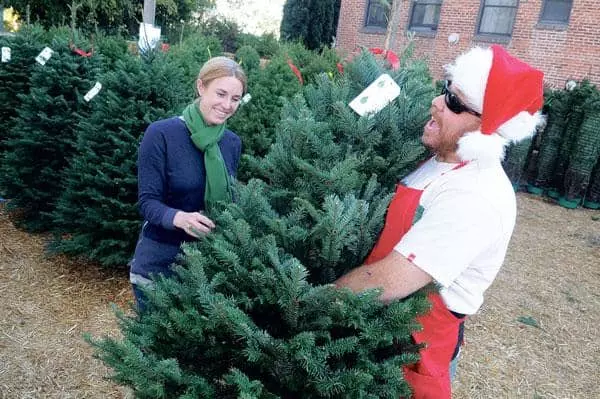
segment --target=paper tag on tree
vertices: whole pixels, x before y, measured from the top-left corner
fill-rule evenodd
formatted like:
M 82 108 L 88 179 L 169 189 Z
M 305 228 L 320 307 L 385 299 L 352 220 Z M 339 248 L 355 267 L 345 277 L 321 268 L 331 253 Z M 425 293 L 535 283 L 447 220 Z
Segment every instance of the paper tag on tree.
M 1 50 L 1 62 L 6 63 L 10 61 L 11 57 L 11 48 L 9 47 L 2 47 Z
M 54 51 L 48 47 L 45 47 L 35 59 L 39 64 L 43 65 L 47 64 L 46 63 L 51 57 Z
M 85 94 L 84 99 L 87 103 L 88 102 L 96 96 L 102 88 L 102 84 L 100 82 L 96 82 L 94 86 Z
M 243 105 L 247 104 L 252 98 L 251 94 L 250 93 L 246 93 L 241 99 L 240 103 Z
M 150 50 L 155 48 L 158 43 L 160 39 L 161 33 L 161 28 L 153 25 L 141 22 L 143 23 L 140 23 L 139 32 L 138 46 L 141 52 L 144 53 Z
M 401 91 L 400 87 L 396 83 L 388 74 L 382 74 L 355 98 L 350 102 L 349 106 L 361 116 L 377 113 L 392 101 L 397 98 Z

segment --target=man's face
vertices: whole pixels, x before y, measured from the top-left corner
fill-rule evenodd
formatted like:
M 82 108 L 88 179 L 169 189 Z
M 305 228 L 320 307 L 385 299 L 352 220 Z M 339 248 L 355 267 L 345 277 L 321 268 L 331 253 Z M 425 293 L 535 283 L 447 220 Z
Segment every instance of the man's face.
M 481 122 L 480 118 L 467 112 L 457 114 L 451 111 L 446 104 L 444 94 L 433 99 L 430 111 L 432 116 L 431 120 L 425 125 L 423 134 L 421 139 L 424 145 L 437 154 L 439 160 L 453 162 L 458 162 L 459 160 L 456 154 L 458 140 L 467 132 L 476 131 L 480 129 Z M 457 89 L 451 86 L 449 88 L 464 104 L 468 105 L 464 95 Z

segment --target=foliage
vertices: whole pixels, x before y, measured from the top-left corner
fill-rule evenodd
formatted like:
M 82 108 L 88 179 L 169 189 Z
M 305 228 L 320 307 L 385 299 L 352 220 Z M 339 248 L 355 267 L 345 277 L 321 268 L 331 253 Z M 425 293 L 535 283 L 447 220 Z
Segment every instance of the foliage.
M 328 285 L 339 275 L 363 262 L 377 238 L 394 186 L 425 154 L 418 141 L 433 93 L 430 77 L 410 68 L 391 73 L 405 94 L 374 117 L 358 117 L 346 104 L 365 88 L 365 82 L 385 71 L 370 54 L 363 54 L 347 67 L 348 73 L 333 80 L 324 75 L 284 105 L 277 138 L 265 158 L 255 160 L 263 165 L 261 177 L 238 187 L 237 202 L 212 215 L 219 228 L 204 239 L 186 247 L 176 278 L 158 279 L 154 289 L 147 291 L 147 309 L 135 316 L 119 315 L 124 339 L 91 339 L 97 355 L 114 369 L 113 380 L 133 388 L 137 397 L 273 398 L 280 397 L 309 398 L 394 398 L 410 395 L 400 367 L 416 360 L 418 347 L 412 344 L 410 333 L 417 328 L 415 317 L 429 308 L 423 293 L 385 305 L 379 301 L 376 289 L 359 295 Z M 392 168 L 396 173 L 378 173 Z
M 104 32 L 110 34 L 125 34 L 138 35 L 139 24 L 142 20 L 143 2 L 130 0 L 12 0 L 9 2 L 22 17 L 26 17 L 27 7 L 29 7 L 32 22 L 38 22 L 46 28 L 59 25 L 72 25 L 72 10 L 77 9 L 74 21 L 76 26 L 86 33 Z M 180 21 L 194 21 L 197 15 L 202 16 L 204 12 L 214 6 L 214 0 L 156 0 L 156 25 L 161 26 L 164 34 L 168 34 L 175 26 L 180 26 Z
M 600 157 L 597 161 L 595 169 L 590 179 L 589 187 L 583 206 L 593 209 L 600 209 Z
M 94 38 L 94 50 L 102 54 L 102 58 L 104 63 L 104 70 L 111 70 L 117 61 L 126 58 L 128 55 L 128 50 L 127 41 L 123 38 L 119 36 L 111 36 L 100 34 Z
M 140 225 L 137 203 L 137 171 L 136 164 L 139 139 L 148 124 L 156 120 L 176 114 L 184 107 L 189 88 L 184 82 L 182 69 L 175 66 L 164 56 L 159 54 L 150 60 L 129 56 L 116 61 L 114 70 L 103 74 L 104 90 L 93 99 L 93 111 L 89 118 L 80 120 L 76 128 L 77 136 L 76 151 L 65 172 L 64 189 L 52 214 L 52 221 L 55 238 L 51 250 L 94 260 L 106 266 L 125 266 L 133 251 Z
M 552 104 L 548 111 L 547 124 L 542 136 L 536 170 L 537 170 L 534 181 L 532 183 L 533 186 L 543 189 L 549 188 L 553 179 L 553 173 L 555 169 L 556 162 L 563 139 L 564 132 L 568 121 L 569 106 L 568 95 L 567 91 L 561 91 L 554 94 Z
M 180 44 L 171 47 L 167 54 L 167 59 L 174 65 L 183 69 L 183 82 L 189 89 L 189 94 L 185 97 L 189 99 L 195 97 L 195 83 L 201 66 L 210 58 L 222 54 L 222 47 L 220 42 L 217 38 L 204 36 L 198 32 L 189 36 Z
M 287 43 L 281 46 L 280 52 L 292 61 L 301 71 L 304 81 L 309 83 L 314 82 L 317 77 L 322 73 L 331 74 L 338 71 L 337 64 L 340 60 L 339 55 L 335 49 L 324 48 L 318 51 L 313 51 L 308 49 L 303 45 L 299 43 Z
M 2 161 L 2 155 L 5 151 L 4 142 L 8 137 L 10 131 L 14 123 L 14 119 L 17 115 L 16 110 L 20 107 L 21 100 L 18 94 L 27 95 L 30 88 L 29 77 L 36 64 L 35 58 L 44 46 L 46 42 L 46 32 L 39 25 L 33 25 L 22 29 L 13 37 L 4 36 L 0 37 L 0 46 L 6 46 L 11 48 L 11 58 L 10 62 L 1 64 L 0 73 L 0 114 L 0 125 L 2 128 L 0 131 L 0 166 Z M 2 190 L 0 187 L 0 194 Z
M 264 155 L 273 141 L 275 134 L 275 127 L 279 120 L 284 98 L 290 98 L 301 89 L 301 85 L 288 66 L 286 58 L 281 54 L 271 59 L 265 67 L 250 71 L 248 75 L 248 91 L 252 98 L 249 103 L 243 104 L 228 122 L 228 126 L 242 138 L 244 154 Z M 238 179 L 247 180 L 246 164 L 242 162 L 238 175 Z
M 276 37 L 272 33 L 265 34 L 258 36 L 252 34 L 244 33 L 240 33 L 238 37 L 238 46 L 250 46 L 254 48 L 258 53 L 262 57 L 266 57 L 268 58 L 274 56 L 278 52 L 279 48 L 279 43 Z
M 260 57 L 257 51 L 253 47 L 245 45 L 241 47 L 237 50 L 235 55 L 235 59 L 245 71 L 246 73 L 250 73 L 250 72 L 259 68 L 260 64 Z
M 297 40 L 302 40 L 308 36 L 308 28 L 310 17 L 310 1 L 304 0 L 286 0 L 283 10 L 283 15 L 280 30 L 280 36 L 282 40 L 290 41 Z
M 283 15 L 281 26 L 281 38 L 287 41 L 300 41 L 310 49 L 318 49 L 324 46 L 329 46 L 336 34 L 338 20 L 341 0 L 314 0 L 310 1 L 302 0 L 287 0 L 284 6 Z
M 236 114 L 228 123 L 231 128 L 242 137 L 245 154 L 263 156 L 269 148 L 275 136 L 276 126 L 279 120 L 284 98 L 290 98 L 301 90 L 302 86 L 288 64 L 288 60 L 298 67 L 305 82 L 315 82 L 319 73 L 336 71 L 337 56 L 333 50 L 324 50 L 321 54 L 308 50 L 300 44 L 287 44 L 280 47 L 279 52 L 263 67 L 249 72 L 249 92 L 252 97 L 251 101 L 241 107 Z M 238 176 L 241 180 L 247 180 L 253 173 L 243 161 Z
M 583 107 L 585 116 L 584 116 L 580 131 L 571 154 L 570 161 L 565 173 L 564 184 L 564 196 L 567 201 L 582 201 L 585 196 L 594 168 L 597 163 L 600 156 L 600 92 L 597 92 L 588 98 Z
M 216 1 L 212 0 L 157 0 L 156 5 L 156 20 L 155 24 L 162 27 L 162 35 L 172 35 L 175 31 L 179 31 L 181 27 L 181 21 L 196 23 L 202 20 L 206 12 L 214 7 Z
M 214 17 L 210 17 L 202 23 L 201 29 L 201 33 L 207 36 L 216 38 L 220 40 L 224 51 L 234 53 L 238 47 L 238 39 L 242 29 L 234 22 L 222 18 Z
M 64 37 L 57 36 L 51 43 L 54 53 L 44 66 L 35 64 L 31 73 L 29 93 L 17 95 L 21 103 L 8 138 L 5 142 L 6 147 L 0 171 L 0 187 L 11 201 L 9 205 L 13 208 L 19 208 L 22 225 L 32 230 L 47 230 L 50 226 L 49 214 L 54 208 L 56 199 L 62 191 L 64 180 L 63 170 L 69 163 L 74 151 L 75 128 L 80 119 L 89 117 L 91 105 L 82 99 L 85 93 L 93 87 L 100 73 L 101 61 L 98 57 L 81 57 L 70 50 Z
M 502 163 L 504 169 L 507 175 L 516 191 L 520 188 L 522 183 L 526 183 L 522 176 L 528 159 L 531 152 L 533 140 L 529 138 L 516 143 L 511 143 L 506 150 L 505 158 Z

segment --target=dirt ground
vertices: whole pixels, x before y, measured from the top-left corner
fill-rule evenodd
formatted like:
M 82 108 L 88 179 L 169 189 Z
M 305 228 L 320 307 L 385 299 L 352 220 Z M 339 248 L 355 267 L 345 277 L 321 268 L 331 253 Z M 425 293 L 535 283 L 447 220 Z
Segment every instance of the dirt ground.
M 517 225 L 505 264 L 493 286 L 488 290 L 485 303 L 479 314 L 470 318 L 466 325 L 466 339 L 454 387 L 454 399 L 481 398 L 600 398 L 600 215 L 600 211 L 567 210 L 535 197 L 520 193 L 518 199 L 519 213 Z M 131 298 L 126 273 L 112 273 L 61 258 L 48 259 L 44 257 L 44 241 L 42 237 L 29 235 L 14 228 L 0 206 L 0 398 L 122 398 L 126 391 L 106 380 L 109 369 L 91 357 L 91 348 L 80 338 L 84 332 L 100 335 L 118 333 L 110 302 L 125 306 Z

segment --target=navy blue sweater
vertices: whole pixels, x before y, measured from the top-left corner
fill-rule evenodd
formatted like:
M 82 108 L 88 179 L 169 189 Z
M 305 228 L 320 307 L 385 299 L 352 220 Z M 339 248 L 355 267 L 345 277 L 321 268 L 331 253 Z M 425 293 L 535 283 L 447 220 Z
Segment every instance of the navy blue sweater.
M 189 131 L 180 117 L 174 117 L 152 123 L 147 129 L 140 145 L 138 159 L 138 192 L 139 210 L 145 221 L 141 236 L 132 263 L 132 272 L 144 275 L 151 269 L 156 272 L 156 267 L 146 267 L 145 264 L 155 263 L 156 259 L 147 259 L 143 254 L 150 254 L 156 252 L 145 246 L 152 245 L 152 241 L 178 247 L 183 242 L 195 239 L 173 225 L 174 216 L 177 211 L 194 212 L 204 210 L 205 172 L 203 153 L 194 146 Z M 241 139 L 232 132 L 227 129 L 218 144 L 227 169 L 230 175 L 235 177 L 241 153 Z M 161 266 L 167 268 L 174 259 Z M 143 237 L 151 239 L 144 242 Z

